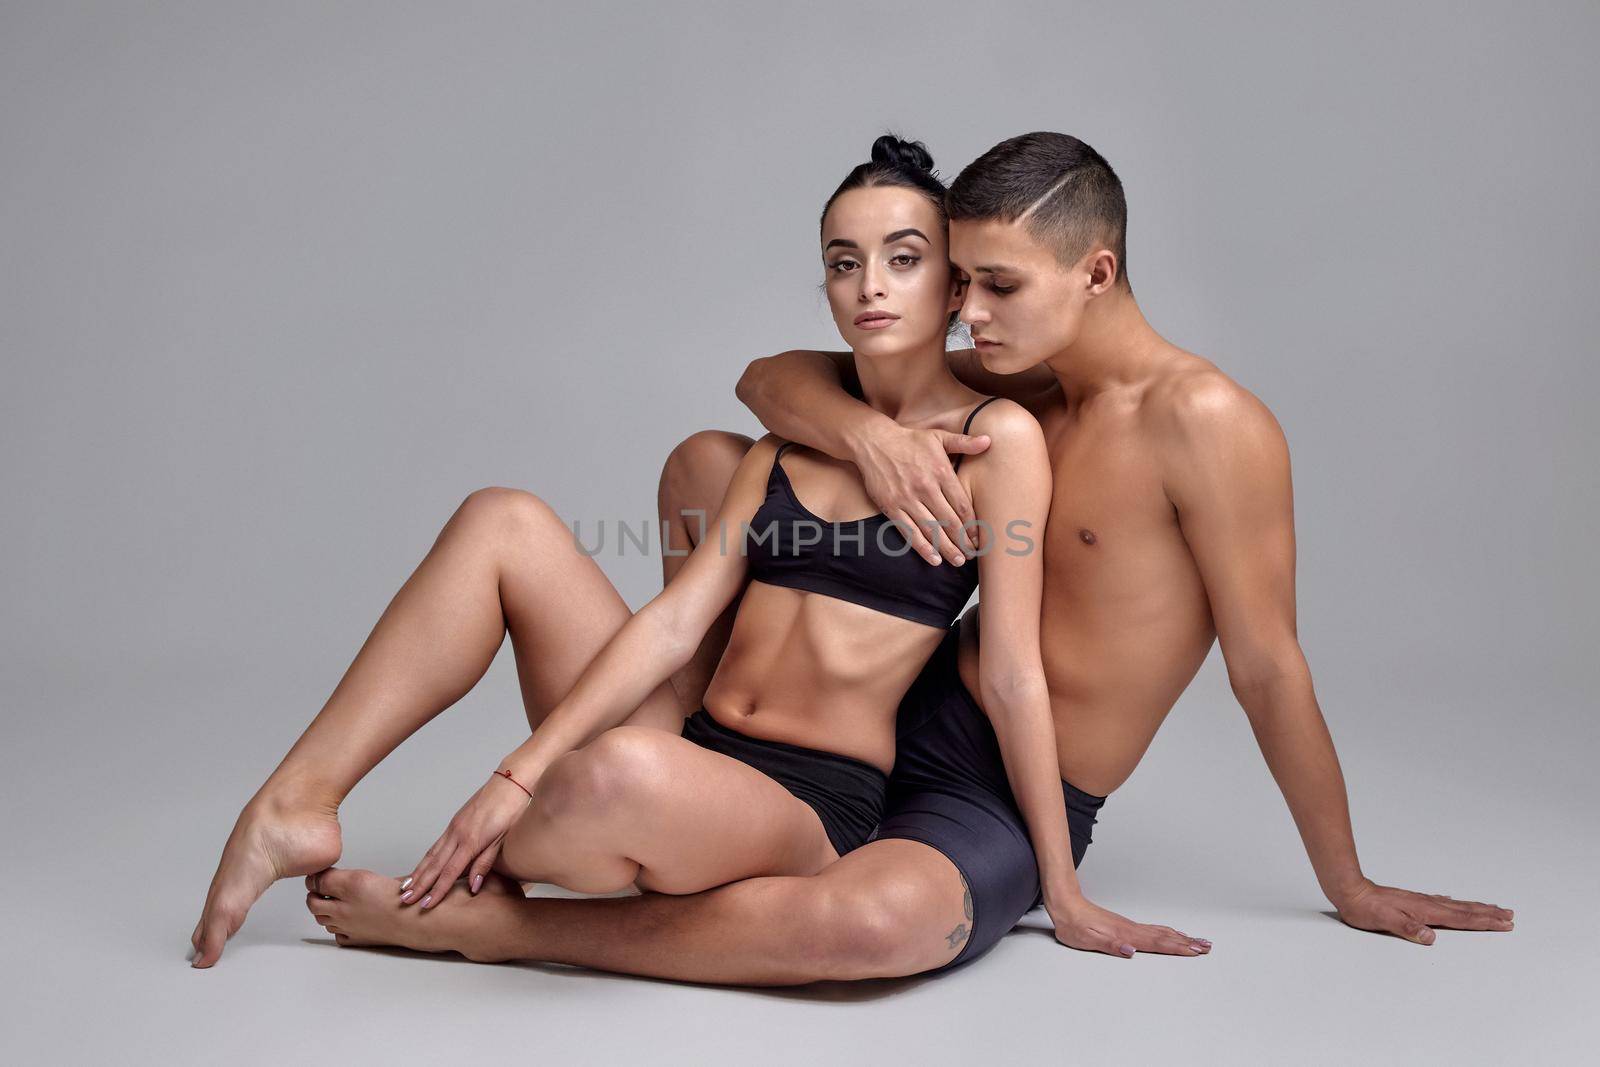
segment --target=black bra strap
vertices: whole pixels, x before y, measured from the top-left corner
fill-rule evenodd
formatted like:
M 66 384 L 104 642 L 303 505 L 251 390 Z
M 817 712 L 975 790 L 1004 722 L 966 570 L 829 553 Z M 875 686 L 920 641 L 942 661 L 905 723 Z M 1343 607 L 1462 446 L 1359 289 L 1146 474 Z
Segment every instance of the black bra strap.
M 1000 398 L 993 396 L 984 400 L 974 408 L 967 418 L 963 427 L 963 434 L 967 434 L 970 430 L 973 419 L 982 408 L 988 404 Z
M 769 485 L 772 478 L 776 476 L 781 470 L 780 459 L 783 453 L 793 442 L 786 441 L 779 445 L 774 454 L 772 465 L 769 471 Z
M 969 414 L 964 424 L 962 432 L 964 435 L 969 433 L 972 422 L 977 413 L 982 410 L 983 407 L 999 398 L 997 397 L 989 397 L 977 405 Z M 964 453 L 957 456 L 953 466 L 953 470 L 958 470 L 962 460 L 964 459 Z

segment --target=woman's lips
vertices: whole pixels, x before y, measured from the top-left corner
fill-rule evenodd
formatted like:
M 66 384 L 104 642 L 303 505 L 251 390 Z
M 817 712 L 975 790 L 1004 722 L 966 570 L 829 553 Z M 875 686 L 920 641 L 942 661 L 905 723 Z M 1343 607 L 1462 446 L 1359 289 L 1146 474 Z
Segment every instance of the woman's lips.
M 980 338 L 973 338 L 975 348 L 982 349 L 997 347 L 1000 343 L 992 340 Z
M 872 330 L 885 328 L 898 321 L 898 317 L 891 314 L 879 312 L 874 312 L 861 315 L 854 320 L 854 324 L 859 328 Z

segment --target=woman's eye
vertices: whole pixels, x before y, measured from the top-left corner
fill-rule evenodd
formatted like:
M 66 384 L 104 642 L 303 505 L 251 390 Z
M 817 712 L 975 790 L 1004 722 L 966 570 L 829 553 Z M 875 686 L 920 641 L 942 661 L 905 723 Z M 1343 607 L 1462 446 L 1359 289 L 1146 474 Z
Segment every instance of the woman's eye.
M 855 266 L 854 261 L 846 260 L 842 260 L 830 265 L 829 269 L 835 272 L 840 273 L 845 272 L 846 268 Z
M 899 254 L 891 258 L 890 262 L 904 266 L 908 266 L 918 262 L 920 257 L 913 256 L 908 254 Z

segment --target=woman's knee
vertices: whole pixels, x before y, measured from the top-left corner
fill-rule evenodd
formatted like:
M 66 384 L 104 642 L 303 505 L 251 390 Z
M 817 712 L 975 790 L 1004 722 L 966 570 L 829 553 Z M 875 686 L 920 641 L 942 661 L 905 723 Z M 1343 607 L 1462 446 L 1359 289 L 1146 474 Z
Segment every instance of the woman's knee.
M 559 517 L 543 499 L 528 491 L 491 485 L 469 493 L 451 518 L 451 525 L 468 527 L 481 533 L 519 538 L 566 529 Z
M 678 519 L 684 510 L 704 510 L 707 523 L 721 503 L 734 472 L 754 442 L 749 436 L 721 430 L 702 430 L 690 435 L 673 448 L 663 465 L 658 488 L 658 505 L 663 519 Z
M 605 817 L 624 818 L 635 803 L 645 799 L 656 777 L 660 741 L 668 736 L 664 731 L 635 726 L 621 726 L 609 730 L 583 748 L 567 754 L 552 763 L 536 788 L 536 804 L 547 818 L 592 821 Z

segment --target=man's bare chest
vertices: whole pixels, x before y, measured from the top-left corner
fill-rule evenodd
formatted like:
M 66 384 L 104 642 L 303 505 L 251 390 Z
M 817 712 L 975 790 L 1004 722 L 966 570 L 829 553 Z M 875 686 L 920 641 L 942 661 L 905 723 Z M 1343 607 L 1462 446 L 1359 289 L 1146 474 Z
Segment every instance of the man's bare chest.
M 1054 578 L 1113 578 L 1119 584 L 1145 577 L 1170 576 L 1170 567 L 1190 561 L 1173 506 L 1165 493 L 1160 453 L 1133 414 L 1116 410 L 1072 416 L 1062 413 L 1042 421 L 1052 462 L 1054 487 L 1045 540 L 1046 566 Z

